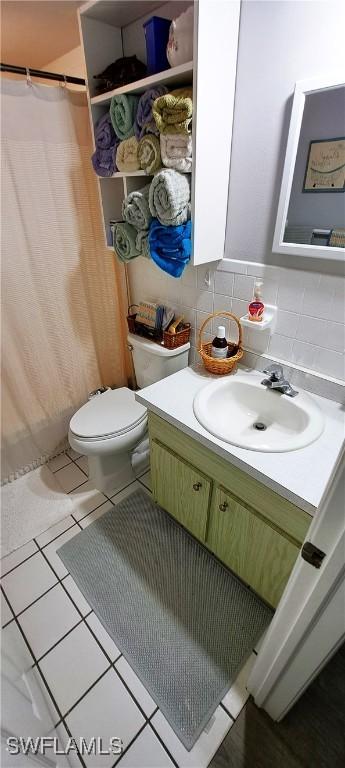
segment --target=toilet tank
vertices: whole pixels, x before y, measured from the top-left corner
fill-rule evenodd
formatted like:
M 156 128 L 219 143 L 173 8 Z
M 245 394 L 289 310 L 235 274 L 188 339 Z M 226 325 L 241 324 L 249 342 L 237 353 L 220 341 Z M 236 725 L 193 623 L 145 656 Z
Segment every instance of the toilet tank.
M 173 350 L 170 350 L 154 342 L 132 334 L 128 334 L 127 339 L 130 351 L 131 349 L 138 388 L 142 389 L 174 373 L 183 368 L 188 366 L 188 357 L 190 346 L 189 342 Z

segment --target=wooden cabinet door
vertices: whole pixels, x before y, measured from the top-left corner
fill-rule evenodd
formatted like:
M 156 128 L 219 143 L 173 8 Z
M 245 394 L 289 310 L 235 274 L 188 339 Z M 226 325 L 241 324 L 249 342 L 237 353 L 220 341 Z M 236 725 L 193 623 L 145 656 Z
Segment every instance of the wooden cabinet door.
M 250 508 L 243 505 L 234 497 L 217 485 L 214 491 L 206 543 L 213 552 L 234 572 L 270 604 L 275 607 L 279 601 L 299 551 L 299 546 L 276 529 L 270 526 L 267 521 Z
M 151 468 L 153 495 L 158 504 L 171 514 L 199 540 L 204 541 L 206 532 L 211 486 L 210 480 L 204 475 L 154 440 L 151 440 Z

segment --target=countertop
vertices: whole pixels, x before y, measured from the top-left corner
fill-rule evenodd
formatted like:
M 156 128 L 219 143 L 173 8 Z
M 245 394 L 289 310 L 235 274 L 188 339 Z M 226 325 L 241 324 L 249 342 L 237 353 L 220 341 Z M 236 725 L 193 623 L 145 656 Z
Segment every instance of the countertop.
M 194 415 L 193 408 L 193 401 L 196 394 L 202 387 L 218 377 L 208 373 L 202 366 L 195 365 L 184 369 L 156 383 L 136 392 L 136 399 L 151 411 L 164 419 L 220 456 L 258 480 L 311 515 L 317 511 L 330 485 L 344 448 L 344 407 L 340 404 L 306 392 L 320 407 L 325 417 L 325 428 L 320 438 L 308 446 L 294 451 L 279 453 L 262 453 L 237 447 L 216 438 L 201 426 Z M 252 370 L 249 374 L 262 380 L 262 373 Z M 239 372 L 246 370 L 239 368 Z

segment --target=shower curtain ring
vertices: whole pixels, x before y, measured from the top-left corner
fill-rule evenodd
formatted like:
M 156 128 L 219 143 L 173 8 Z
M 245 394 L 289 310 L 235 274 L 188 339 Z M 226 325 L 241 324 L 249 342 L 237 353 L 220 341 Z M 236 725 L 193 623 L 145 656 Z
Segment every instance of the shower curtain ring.
M 32 81 L 30 73 L 30 70 L 27 66 L 26 69 L 26 81 L 28 86 L 32 86 Z

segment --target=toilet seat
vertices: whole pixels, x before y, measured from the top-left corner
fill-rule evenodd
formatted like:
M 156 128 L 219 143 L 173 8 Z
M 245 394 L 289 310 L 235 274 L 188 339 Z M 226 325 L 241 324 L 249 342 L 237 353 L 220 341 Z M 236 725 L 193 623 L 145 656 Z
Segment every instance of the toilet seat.
M 136 401 L 134 392 L 125 387 L 108 391 L 95 397 L 80 408 L 73 416 L 70 423 L 70 433 L 80 441 L 94 442 L 108 440 L 131 432 L 147 421 L 147 409 Z

